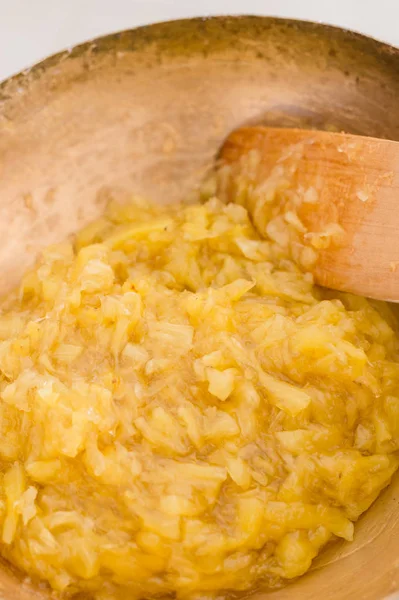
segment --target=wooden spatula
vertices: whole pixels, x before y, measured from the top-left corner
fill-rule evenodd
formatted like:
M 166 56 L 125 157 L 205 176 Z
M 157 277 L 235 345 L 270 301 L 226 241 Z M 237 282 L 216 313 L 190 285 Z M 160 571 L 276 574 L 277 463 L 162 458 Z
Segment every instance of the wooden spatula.
M 267 221 L 262 214 L 270 203 L 279 201 L 279 194 L 295 206 L 295 214 L 290 216 L 304 247 L 312 248 L 317 256 L 311 268 L 317 283 L 327 287 L 373 298 L 399 302 L 399 142 L 338 133 L 261 127 L 246 127 L 234 131 L 225 142 L 220 153 L 221 163 L 228 163 L 236 182 L 246 178 L 252 193 L 242 193 L 239 185 L 226 185 L 225 193 L 227 199 L 244 203 L 261 234 L 265 232 Z

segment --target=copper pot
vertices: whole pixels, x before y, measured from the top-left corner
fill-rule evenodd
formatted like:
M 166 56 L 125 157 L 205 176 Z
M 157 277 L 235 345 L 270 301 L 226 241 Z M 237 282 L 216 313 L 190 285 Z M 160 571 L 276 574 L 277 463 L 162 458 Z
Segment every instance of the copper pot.
M 399 50 L 363 36 L 321 24 L 259 17 L 228 17 L 190 20 L 158 24 L 101 38 L 50 58 L 0 85 L 0 281 L 3 291 L 12 286 L 43 245 L 59 240 L 101 212 L 110 193 L 123 197 L 134 191 L 169 203 L 189 196 L 210 166 L 221 143 L 229 131 L 242 123 L 257 122 L 286 126 L 344 129 L 349 132 L 399 140 Z M 267 595 L 275 600 L 311 599 L 336 600 L 379 600 L 399 589 L 399 479 L 395 480 L 357 525 L 354 543 L 334 543 L 314 564 L 309 574 L 283 589 Z M 3 600 L 24 600 L 48 597 L 47 593 L 32 586 L 5 566 L 0 575 L 0 593 Z M 265 592 L 257 592 L 253 598 L 265 598 Z

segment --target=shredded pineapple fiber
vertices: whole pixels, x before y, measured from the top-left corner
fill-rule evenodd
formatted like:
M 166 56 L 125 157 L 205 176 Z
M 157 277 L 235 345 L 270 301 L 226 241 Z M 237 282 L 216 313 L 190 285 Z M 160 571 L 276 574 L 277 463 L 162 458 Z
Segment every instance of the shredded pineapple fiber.
M 274 586 L 304 573 L 325 543 L 336 537 L 352 540 L 355 521 L 385 487 L 398 466 L 399 424 L 399 362 L 395 322 L 387 305 L 316 288 L 272 236 L 259 237 L 242 205 L 225 204 L 214 198 L 204 204 L 166 208 L 135 201 L 129 206 L 111 205 L 104 217 L 78 234 L 74 242 L 49 247 L 15 293 L 3 301 L 0 319 L 0 459 L 0 526 L 2 554 L 34 579 L 45 580 L 56 590 L 72 594 L 86 590 L 91 598 L 129 600 L 176 594 L 177 598 L 219 598 L 231 591 L 248 590 L 260 584 Z

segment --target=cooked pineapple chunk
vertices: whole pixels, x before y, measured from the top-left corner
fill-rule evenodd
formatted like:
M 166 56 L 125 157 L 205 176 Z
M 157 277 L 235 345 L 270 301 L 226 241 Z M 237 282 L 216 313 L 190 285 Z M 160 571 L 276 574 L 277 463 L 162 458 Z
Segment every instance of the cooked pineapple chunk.
M 3 481 L 4 491 L 6 498 L 6 516 L 3 524 L 2 541 L 6 544 L 11 544 L 13 541 L 16 534 L 20 518 L 20 510 L 18 510 L 18 504 L 21 500 L 26 488 L 26 478 L 24 470 L 21 464 L 17 462 L 5 473 Z
M 295 416 L 308 407 L 311 401 L 311 397 L 305 392 L 299 388 L 283 381 L 281 381 L 265 373 L 261 372 L 259 374 L 260 383 L 268 394 L 271 402 L 280 409 L 286 412 L 292 416 Z
M 209 392 L 220 400 L 223 401 L 227 400 L 234 388 L 236 377 L 236 371 L 233 369 L 227 369 L 222 371 L 209 367 L 206 370 L 206 377 L 209 382 Z
M 285 535 L 278 544 L 276 548 L 276 556 L 281 567 L 283 576 L 289 579 L 297 577 L 306 572 L 309 568 L 313 559 L 316 555 L 317 551 L 310 542 L 305 531 L 291 532 Z

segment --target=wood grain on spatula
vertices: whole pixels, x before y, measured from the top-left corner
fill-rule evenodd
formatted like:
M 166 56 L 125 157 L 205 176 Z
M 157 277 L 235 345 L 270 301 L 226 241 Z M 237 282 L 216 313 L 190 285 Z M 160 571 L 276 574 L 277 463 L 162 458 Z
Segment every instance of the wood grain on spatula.
M 345 230 L 339 243 L 318 251 L 318 259 L 312 270 L 317 283 L 327 287 L 373 298 L 399 302 L 399 143 L 386 140 L 329 132 L 260 127 L 246 127 L 234 131 L 225 142 L 220 153 L 221 162 L 234 166 L 236 174 L 240 174 L 240 159 L 256 149 L 260 157 L 255 184 L 263 185 L 277 165 L 282 165 L 289 173 L 289 184 L 292 189 L 304 193 L 311 188 L 317 196 L 317 201 L 311 204 L 305 202 L 298 210 L 298 214 L 309 231 L 321 231 L 335 222 Z M 254 217 L 250 197 L 247 202 L 249 213 Z

